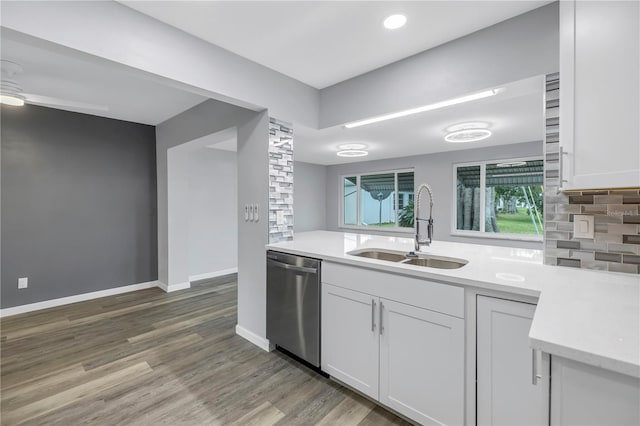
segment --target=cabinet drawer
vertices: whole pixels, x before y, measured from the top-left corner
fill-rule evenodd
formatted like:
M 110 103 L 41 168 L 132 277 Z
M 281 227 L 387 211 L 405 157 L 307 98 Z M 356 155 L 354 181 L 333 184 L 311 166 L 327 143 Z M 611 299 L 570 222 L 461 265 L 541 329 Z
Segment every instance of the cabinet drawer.
M 373 294 L 380 297 L 457 317 L 464 318 L 464 289 L 453 285 L 443 284 L 421 279 L 357 267 L 328 262 L 322 262 L 322 282 L 364 293 Z

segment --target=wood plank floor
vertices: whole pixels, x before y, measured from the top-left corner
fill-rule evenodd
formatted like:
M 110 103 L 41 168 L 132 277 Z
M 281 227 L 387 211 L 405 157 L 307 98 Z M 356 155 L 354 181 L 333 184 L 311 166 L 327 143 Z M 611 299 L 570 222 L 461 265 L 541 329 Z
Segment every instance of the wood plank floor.
M 155 288 L 0 319 L 1 350 L 0 421 L 2 425 L 79 425 L 83 424 L 178 425 L 314 425 L 378 425 L 407 423 L 364 398 L 319 375 L 278 352 L 267 353 L 235 335 L 236 313 L 236 279 L 235 275 L 195 283 L 191 289 L 167 294 Z

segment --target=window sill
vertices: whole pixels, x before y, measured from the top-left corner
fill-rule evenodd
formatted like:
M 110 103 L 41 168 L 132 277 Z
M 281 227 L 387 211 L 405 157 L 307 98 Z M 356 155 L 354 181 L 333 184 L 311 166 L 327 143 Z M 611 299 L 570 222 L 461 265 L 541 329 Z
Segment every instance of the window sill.
M 466 237 L 486 239 L 499 240 L 520 241 L 537 242 L 543 243 L 543 236 L 516 234 L 485 233 L 478 231 L 464 231 L 454 230 L 456 231 L 451 231 L 450 235 L 458 237 Z
M 356 226 L 342 225 L 338 227 L 339 230 L 352 231 L 356 230 L 365 232 L 369 231 L 378 232 L 396 233 L 411 234 L 415 234 L 415 228 L 387 227 L 370 227 Z

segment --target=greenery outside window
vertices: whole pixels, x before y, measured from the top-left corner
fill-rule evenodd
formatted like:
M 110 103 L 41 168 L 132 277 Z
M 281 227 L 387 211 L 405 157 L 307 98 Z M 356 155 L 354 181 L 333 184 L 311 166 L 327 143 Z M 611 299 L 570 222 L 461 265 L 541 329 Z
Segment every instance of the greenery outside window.
M 454 165 L 454 183 L 453 234 L 511 239 L 542 240 L 543 232 L 543 195 L 543 172 L 544 164 L 541 158 L 530 158 L 459 164 Z
M 374 228 L 386 230 L 401 230 L 413 227 L 414 174 L 413 170 L 400 170 L 385 172 L 347 175 L 341 177 L 341 187 L 342 199 L 340 217 L 341 215 L 341 227 Z

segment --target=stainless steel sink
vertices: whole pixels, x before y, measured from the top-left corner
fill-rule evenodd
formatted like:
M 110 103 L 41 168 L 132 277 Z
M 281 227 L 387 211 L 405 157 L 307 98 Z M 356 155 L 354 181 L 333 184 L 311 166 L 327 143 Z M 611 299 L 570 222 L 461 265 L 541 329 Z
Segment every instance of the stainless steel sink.
M 387 261 L 394 262 L 398 262 L 406 259 L 405 254 L 401 252 L 397 252 L 382 250 L 359 250 L 357 251 L 346 253 L 355 256 L 368 258 Z
M 469 261 L 462 259 L 451 258 L 419 254 L 416 255 L 419 257 L 407 257 L 407 253 L 403 252 L 380 249 L 364 249 L 348 252 L 347 254 L 360 257 L 405 264 L 417 266 L 441 269 L 457 269 L 466 265 Z
M 425 267 L 428 267 L 442 269 L 457 269 L 462 267 L 468 263 L 467 261 L 461 259 L 457 260 L 440 258 L 430 257 L 421 257 L 417 258 L 413 258 L 402 262 L 402 263 L 407 264 Z

